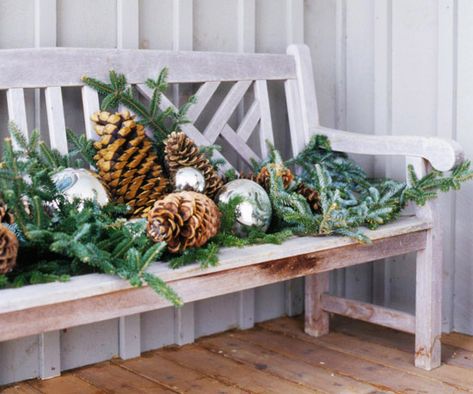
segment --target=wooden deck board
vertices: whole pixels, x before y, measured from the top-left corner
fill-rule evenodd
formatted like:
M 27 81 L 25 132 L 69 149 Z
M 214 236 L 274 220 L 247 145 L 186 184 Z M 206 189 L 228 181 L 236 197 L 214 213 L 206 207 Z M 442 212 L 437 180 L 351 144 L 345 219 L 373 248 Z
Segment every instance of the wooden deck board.
M 192 369 L 187 368 L 162 357 L 156 352 L 146 352 L 142 357 L 124 362 L 117 362 L 119 366 L 129 371 L 154 381 L 173 390 L 181 392 L 204 393 L 214 392 L 223 393 L 241 393 L 240 389 L 211 378 Z
M 429 372 L 413 366 L 414 358 L 412 351 L 407 352 L 394 348 L 390 348 L 373 343 L 365 339 L 347 335 L 335 332 L 319 338 L 310 337 L 304 334 L 300 326 L 296 320 L 292 319 L 281 319 L 276 321 L 270 322 L 263 324 L 264 328 L 284 334 L 288 336 L 319 345 L 369 361 L 381 364 L 390 368 L 435 380 L 445 383 L 460 390 L 473 392 L 473 375 L 471 370 L 455 366 L 445 364 L 438 368 Z
M 429 372 L 414 368 L 412 352 L 414 345 L 414 336 L 366 323 L 338 317 L 331 320 L 331 334 L 318 338 L 309 337 L 303 331 L 301 318 L 282 318 L 259 324 L 256 328 L 246 331 L 232 331 L 200 339 L 194 344 L 181 347 L 172 347 L 145 353 L 142 357 L 126 361 L 116 360 L 67 372 L 60 377 L 44 381 L 34 380 L 21 383 L 0 390 L 4 394 L 113 393 L 341 393 L 473 393 L 473 337 L 457 334 L 450 334 L 443 337 L 445 357 L 442 367 Z
M 360 382 L 354 379 L 336 374 L 320 366 L 310 366 L 266 349 L 259 348 L 250 343 L 235 337 L 233 333 L 225 335 L 212 337 L 199 342 L 199 344 L 209 350 L 227 357 L 244 363 L 265 372 L 291 381 L 305 386 L 312 389 L 317 389 L 327 393 L 339 393 L 342 388 L 346 391 L 360 393 L 372 393 L 377 390 L 374 386 Z
M 268 349 L 313 366 L 322 366 L 338 374 L 350 377 L 359 381 L 375 385 L 381 391 L 432 393 L 449 393 L 458 392 L 454 388 L 442 382 L 433 380 L 398 370 L 394 370 L 379 363 L 369 361 L 365 359 L 356 357 L 349 354 L 331 349 L 321 345 L 304 341 L 269 331 L 257 329 L 234 334 L 239 338 L 249 341 L 255 345 Z
M 242 363 L 226 358 L 219 354 L 215 354 L 197 345 L 188 345 L 185 352 L 175 348 L 166 349 L 159 351 L 159 354 L 182 365 L 208 375 L 210 377 L 227 383 L 235 386 L 243 390 L 253 393 L 312 393 L 313 391 L 279 377 L 275 377 L 257 369 L 256 366 L 252 367 L 247 366 Z
M 166 388 L 159 384 L 111 363 L 108 362 L 77 370 L 74 374 L 87 382 L 108 392 L 128 394 L 151 393 L 174 393 L 177 392 Z
M 28 382 L 32 387 L 42 393 L 56 393 L 79 394 L 105 394 L 107 392 L 71 374 L 68 374 L 54 379 L 44 380 L 39 380 Z

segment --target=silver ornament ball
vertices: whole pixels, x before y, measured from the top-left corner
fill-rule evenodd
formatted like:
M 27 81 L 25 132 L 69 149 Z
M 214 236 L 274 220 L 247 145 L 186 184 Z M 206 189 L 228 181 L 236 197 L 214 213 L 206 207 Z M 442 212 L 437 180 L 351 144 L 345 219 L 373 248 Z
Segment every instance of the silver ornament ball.
M 107 190 L 95 174 L 85 169 L 67 168 L 53 175 L 52 179 L 59 191 L 64 194 L 68 201 L 72 202 L 75 198 L 79 198 L 83 200 L 95 200 L 102 207 L 111 201 Z
M 251 228 L 255 228 L 265 232 L 270 225 L 272 213 L 271 201 L 266 191 L 260 185 L 253 181 L 244 179 L 239 179 L 226 183 L 217 197 L 217 202 L 228 203 L 234 197 L 240 197 L 244 200 L 236 206 L 236 221 L 232 230 L 239 236 L 246 236 Z
M 205 179 L 202 172 L 192 167 L 183 167 L 178 169 L 175 175 L 175 191 L 193 191 L 202 193 L 205 188 Z

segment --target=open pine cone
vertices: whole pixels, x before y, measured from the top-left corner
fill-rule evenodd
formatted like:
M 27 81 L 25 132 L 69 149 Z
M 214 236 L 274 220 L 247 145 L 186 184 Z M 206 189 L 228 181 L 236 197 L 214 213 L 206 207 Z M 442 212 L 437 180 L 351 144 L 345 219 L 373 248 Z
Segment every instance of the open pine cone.
M 9 272 L 14 268 L 16 264 L 16 260 L 18 252 L 19 244 L 18 240 L 14 233 L 7 228 L 6 226 L 0 225 L 0 274 L 5 274 Z
M 172 132 L 164 142 L 165 146 L 165 159 L 171 178 L 173 179 L 178 169 L 184 167 L 192 167 L 200 171 L 203 175 L 205 179 L 205 185 L 204 194 L 213 199 L 223 185 L 223 180 L 206 157 L 199 149 L 192 139 L 186 136 L 185 132 Z
M 209 198 L 203 194 L 190 191 L 182 191 L 184 192 L 173 193 L 156 202 L 148 214 L 148 221 L 147 232 L 151 239 L 156 242 L 166 241 L 168 249 L 171 253 L 178 253 L 190 248 L 203 246 L 208 240 L 217 234 L 220 224 L 220 212 L 215 203 Z
M 113 201 L 127 204 L 133 209 L 133 216 L 141 216 L 147 212 L 158 198 L 162 197 L 166 189 L 168 182 L 164 175 L 151 141 L 145 134 L 144 126 L 135 122 L 134 117 L 127 111 L 113 114 L 104 111 L 94 113 L 91 118 L 95 125 L 95 129 L 100 138 L 94 145 L 97 150 L 95 158 L 100 177 L 109 190 Z

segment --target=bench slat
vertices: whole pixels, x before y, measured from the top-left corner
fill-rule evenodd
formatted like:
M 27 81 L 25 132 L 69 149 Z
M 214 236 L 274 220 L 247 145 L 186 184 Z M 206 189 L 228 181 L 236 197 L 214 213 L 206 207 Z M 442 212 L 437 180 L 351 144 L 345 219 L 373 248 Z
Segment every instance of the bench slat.
M 82 86 L 81 76 L 86 75 L 104 80 L 108 79 L 108 71 L 112 69 L 125 74 L 129 83 L 133 84 L 142 83 L 149 77 L 155 78 L 163 67 L 169 67 L 169 83 L 187 83 L 213 81 L 237 81 L 261 79 L 274 80 L 296 79 L 294 57 L 280 54 L 249 54 L 202 52 L 190 52 L 125 49 L 63 48 L 43 48 L 41 49 L 7 49 L 0 51 L 0 62 L 3 70 L 0 74 L 0 89 L 16 87 Z
M 82 89 L 82 97 L 83 107 L 85 126 L 85 132 L 88 139 L 94 140 L 98 140 L 99 138 L 93 127 L 93 123 L 90 118 L 92 114 L 100 109 L 99 98 L 98 94 L 95 90 L 85 85 Z
M 199 88 L 195 95 L 196 97 L 196 103 L 190 107 L 187 113 L 187 117 L 191 122 L 195 122 L 198 118 L 209 101 L 217 89 L 221 82 L 206 82 Z
M 232 87 L 226 96 L 222 101 L 203 133 L 206 138 L 213 144 L 225 126 L 246 92 L 253 81 L 237 81 Z
M 267 82 L 266 80 L 256 80 L 255 83 L 255 96 L 258 101 L 260 105 L 261 119 L 260 124 L 260 128 L 259 132 L 261 152 L 262 157 L 265 158 L 268 154 L 268 147 L 267 142 L 268 142 L 274 145 L 274 137 L 272 124 Z
M 243 141 L 247 142 L 252 133 L 261 117 L 260 106 L 259 102 L 255 100 L 245 115 L 240 124 L 236 132 Z
M 9 121 L 14 122 L 22 133 L 28 138 L 28 134 L 29 132 L 27 124 L 27 120 L 25 104 L 24 90 L 20 88 L 15 88 L 7 90 L 7 99 L 8 113 Z
M 67 154 L 68 148 L 66 133 L 64 111 L 61 87 L 50 87 L 45 89 L 45 97 L 50 139 L 50 143 L 51 147 L 56 149 L 63 154 Z

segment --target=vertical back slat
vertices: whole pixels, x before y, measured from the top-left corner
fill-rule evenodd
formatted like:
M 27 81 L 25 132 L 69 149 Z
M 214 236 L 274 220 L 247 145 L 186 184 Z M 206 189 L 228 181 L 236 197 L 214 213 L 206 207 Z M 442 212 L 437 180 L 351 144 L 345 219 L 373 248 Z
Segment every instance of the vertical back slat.
M 7 99 L 8 113 L 9 121 L 14 122 L 25 136 L 28 138 L 28 130 L 26 112 L 24 92 L 23 88 L 12 88 L 7 90 Z
M 57 149 L 60 153 L 65 154 L 68 152 L 68 147 L 66 133 L 64 111 L 61 87 L 50 87 L 45 89 L 45 96 L 47 115 L 48 120 L 50 141 L 51 147 Z
M 92 114 L 100 109 L 99 99 L 98 94 L 95 90 L 85 85 L 82 89 L 82 98 L 83 108 L 85 127 L 85 132 L 88 139 L 97 140 L 98 136 L 93 128 L 93 124 L 90 118 Z
M 267 80 L 257 80 L 254 87 L 255 97 L 259 101 L 261 115 L 259 135 L 260 141 L 261 153 L 263 158 L 267 157 L 268 152 L 268 148 L 267 143 L 268 142 L 274 145 L 274 135 L 273 131 L 270 107 L 267 84 Z
M 295 156 L 304 148 L 305 140 L 303 130 L 303 124 L 300 103 L 300 99 L 297 81 L 293 80 L 287 80 L 285 83 L 285 91 L 287 106 L 290 131 L 290 135 L 293 155 Z
M 305 135 L 305 140 L 308 141 L 311 129 L 319 125 L 319 119 L 317 102 L 313 74 L 312 63 L 308 46 L 302 45 L 290 45 L 287 50 L 287 54 L 294 56 L 295 63 L 296 67 L 297 81 L 300 97 L 300 103 L 302 118 L 303 131 Z

